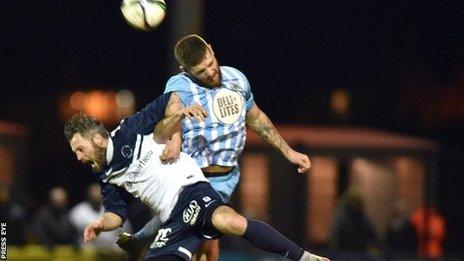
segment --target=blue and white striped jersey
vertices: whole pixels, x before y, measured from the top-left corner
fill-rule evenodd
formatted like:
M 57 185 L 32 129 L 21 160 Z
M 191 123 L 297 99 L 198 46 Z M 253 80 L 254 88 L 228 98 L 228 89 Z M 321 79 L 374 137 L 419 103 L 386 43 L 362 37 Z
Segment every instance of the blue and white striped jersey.
M 163 223 L 168 218 L 177 201 L 179 195 L 184 187 L 201 181 L 207 181 L 194 160 L 183 152 L 175 164 L 162 164 L 159 158 L 165 145 L 156 143 L 153 137 L 153 130 L 156 124 L 164 118 L 164 112 L 170 97 L 171 93 L 167 93 L 158 98 L 141 111 L 123 121 L 110 135 L 106 156 L 108 164 L 99 175 L 103 189 L 105 211 L 110 211 L 119 215 L 124 219 L 127 214 L 127 201 L 129 197 L 121 189 L 128 191 L 134 198 L 139 198 L 153 210 L 155 214 L 159 215 Z
M 246 112 L 252 108 L 254 104 L 253 96 L 250 85 L 245 75 L 235 68 L 224 66 L 220 67 L 222 75 L 222 83 L 220 87 L 211 89 L 200 85 L 185 73 L 180 73 L 170 78 L 166 85 L 165 92 L 176 92 L 185 107 L 195 104 L 203 106 L 209 115 L 204 122 L 200 122 L 186 118 L 182 122 L 182 151 L 193 157 L 201 168 L 214 164 L 224 166 L 233 166 L 237 165 L 237 157 L 242 151 L 245 144 L 246 134 L 246 126 L 245 118 Z

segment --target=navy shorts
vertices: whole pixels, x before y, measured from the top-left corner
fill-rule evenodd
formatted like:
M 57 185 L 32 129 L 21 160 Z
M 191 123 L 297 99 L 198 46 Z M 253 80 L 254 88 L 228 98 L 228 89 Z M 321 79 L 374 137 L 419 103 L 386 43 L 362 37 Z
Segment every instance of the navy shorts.
M 173 209 L 169 218 L 159 228 L 156 238 L 151 244 L 146 258 L 151 257 L 169 255 L 176 255 L 186 260 L 190 260 L 193 254 L 204 240 L 218 238 L 221 234 L 211 225 L 211 215 L 216 208 L 224 204 L 220 196 L 208 182 L 200 182 L 184 188 L 179 196 L 178 201 Z

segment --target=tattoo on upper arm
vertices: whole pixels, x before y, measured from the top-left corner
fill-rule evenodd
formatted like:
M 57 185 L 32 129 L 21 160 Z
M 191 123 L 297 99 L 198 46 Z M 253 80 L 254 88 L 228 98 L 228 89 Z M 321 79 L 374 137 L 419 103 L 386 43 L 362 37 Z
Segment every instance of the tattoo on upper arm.
M 282 151 L 282 153 L 286 154 L 288 152 L 289 148 L 288 144 L 286 143 L 277 131 L 268 117 L 262 112 L 259 110 L 254 118 L 247 121 L 251 128 L 255 130 L 257 134 L 263 138 L 267 143 Z

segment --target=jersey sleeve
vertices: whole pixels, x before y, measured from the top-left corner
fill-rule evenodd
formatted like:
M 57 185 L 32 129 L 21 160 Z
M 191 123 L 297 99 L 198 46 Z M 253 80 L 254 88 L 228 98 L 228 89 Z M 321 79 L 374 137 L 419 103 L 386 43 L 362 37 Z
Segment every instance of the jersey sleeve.
M 163 94 L 150 103 L 144 108 L 138 112 L 134 115 L 123 120 L 120 126 L 120 131 L 125 132 L 127 131 L 144 135 L 147 135 L 153 132 L 155 125 L 164 118 L 167 105 L 171 96 L 172 92 L 168 92 Z
M 124 222 L 127 217 L 128 213 L 128 207 L 133 198 L 128 192 L 114 185 L 103 182 L 100 182 L 101 186 L 101 193 L 103 197 L 103 205 L 105 212 L 111 212 L 119 216 Z
M 251 86 L 246 76 L 239 70 L 235 68 L 232 69 L 239 75 L 239 78 L 240 84 L 243 88 L 245 101 L 246 109 L 246 111 L 248 111 L 252 108 L 255 103 L 253 94 L 251 90 Z
M 165 90 L 164 93 L 173 92 L 177 94 L 181 101 L 184 107 L 188 104 L 187 99 L 189 91 L 190 93 L 189 87 L 191 83 L 189 79 L 188 79 L 184 76 L 180 75 L 176 75 L 172 77 L 171 77 L 166 84 Z

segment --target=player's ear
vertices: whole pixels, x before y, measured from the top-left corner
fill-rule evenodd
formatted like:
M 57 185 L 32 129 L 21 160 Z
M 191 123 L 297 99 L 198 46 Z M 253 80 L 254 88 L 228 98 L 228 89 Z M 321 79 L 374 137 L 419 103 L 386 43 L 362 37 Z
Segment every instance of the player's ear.
M 181 65 L 180 67 L 179 65 L 179 69 L 188 75 L 193 76 L 188 69 Z
M 92 138 L 93 142 L 99 146 L 102 147 L 104 143 L 104 139 L 102 135 L 98 133 L 95 133 Z

